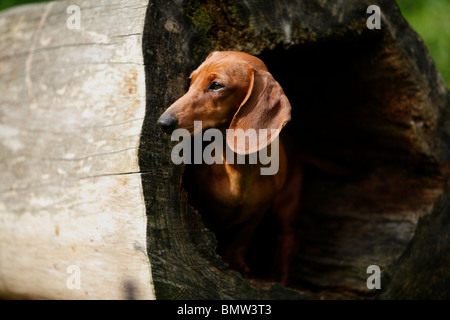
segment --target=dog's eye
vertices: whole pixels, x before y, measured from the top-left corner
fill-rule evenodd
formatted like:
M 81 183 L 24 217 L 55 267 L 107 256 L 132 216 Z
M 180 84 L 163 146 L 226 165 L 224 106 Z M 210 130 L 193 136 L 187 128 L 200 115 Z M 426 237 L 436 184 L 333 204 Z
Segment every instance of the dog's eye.
M 225 88 L 226 87 L 221 84 L 217 82 L 213 82 L 209 85 L 208 89 L 212 91 L 215 91 L 216 92 L 221 90 Z

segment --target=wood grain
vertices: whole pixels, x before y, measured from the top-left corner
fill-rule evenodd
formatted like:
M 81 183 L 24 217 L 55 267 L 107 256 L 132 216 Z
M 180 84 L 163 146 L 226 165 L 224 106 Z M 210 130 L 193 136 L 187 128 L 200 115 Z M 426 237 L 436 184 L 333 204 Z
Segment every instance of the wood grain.
M 145 78 L 141 47 L 143 26 L 147 5 L 147 1 L 77 1 L 81 11 L 81 30 L 71 30 L 66 27 L 68 0 L 14 8 L 0 13 L 0 80 L 0 145 L 2 181 L 0 188 L 0 294 L 5 297 L 55 299 L 154 299 L 149 260 L 146 247 L 146 216 L 137 154 L 141 129 L 145 112 Z M 66 283 L 71 274 L 67 269 L 73 265 L 80 269 L 80 289 L 69 289 Z

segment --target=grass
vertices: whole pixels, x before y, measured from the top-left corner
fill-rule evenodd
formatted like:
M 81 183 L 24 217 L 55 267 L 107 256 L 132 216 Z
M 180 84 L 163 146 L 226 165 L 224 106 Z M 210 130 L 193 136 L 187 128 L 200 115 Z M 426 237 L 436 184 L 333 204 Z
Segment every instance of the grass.
M 438 69 L 441 73 L 449 86 L 450 82 L 450 0 L 397 0 L 403 15 L 416 31 L 423 39 L 435 62 Z
M 1 0 L 0 3 L 0 10 L 3 10 L 13 6 L 30 3 L 42 2 L 46 2 L 49 0 Z

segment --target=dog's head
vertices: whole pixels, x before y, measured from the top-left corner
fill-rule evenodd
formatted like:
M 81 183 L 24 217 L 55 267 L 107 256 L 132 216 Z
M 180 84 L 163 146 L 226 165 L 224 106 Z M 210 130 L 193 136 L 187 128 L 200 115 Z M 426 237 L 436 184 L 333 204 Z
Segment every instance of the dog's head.
M 157 121 L 165 133 L 169 134 L 179 128 L 187 129 L 191 134 L 195 134 L 194 129 L 194 121 L 202 121 L 202 130 L 227 126 L 227 142 L 231 149 L 240 154 L 249 154 L 257 151 L 269 145 L 278 135 L 281 130 L 290 119 L 291 107 L 289 102 L 281 87 L 268 71 L 264 63 L 259 59 L 246 53 L 229 51 L 211 53 L 207 58 L 190 76 L 191 82 L 188 92 L 169 107 Z M 237 145 L 235 138 L 239 141 L 239 135 L 244 134 L 248 129 L 253 129 L 258 133 L 262 129 L 266 129 L 268 134 L 259 136 L 256 144 Z

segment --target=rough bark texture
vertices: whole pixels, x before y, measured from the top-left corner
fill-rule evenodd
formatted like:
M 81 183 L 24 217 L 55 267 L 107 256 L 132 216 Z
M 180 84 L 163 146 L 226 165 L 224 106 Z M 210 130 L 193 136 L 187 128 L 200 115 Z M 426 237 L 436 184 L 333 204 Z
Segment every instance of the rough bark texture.
M 403 18 L 396 4 L 391 1 L 285 1 L 211 1 L 152 2 L 148 9 L 143 47 L 147 76 L 147 110 L 139 156 L 141 169 L 153 173 L 142 177 L 149 218 L 149 249 L 157 298 L 321 298 L 412 297 L 445 298 L 449 295 L 448 284 L 433 281 L 430 288 L 427 276 L 418 279 L 415 273 L 429 274 L 427 270 L 446 270 L 449 260 L 448 255 L 441 256 L 447 248 L 448 213 L 445 206 L 437 213 L 431 213 L 440 196 L 446 198 L 449 156 L 449 100 L 448 89 L 435 67 L 422 41 Z M 189 75 L 212 50 L 240 50 L 259 56 L 285 90 L 293 107 L 293 119 L 286 129 L 294 135 L 307 161 L 305 187 L 299 229 L 301 233 L 300 249 L 293 262 L 289 286 L 290 290 L 262 282 L 244 279 L 238 274 L 227 269 L 215 252 L 215 238 L 202 222 L 201 215 L 189 203 L 189 185 L 183 184 L 184 167 L 173 165 L 170 160 L 171 142 L 155 125 L 157 118 L 173 102 L 185 92 Z M 262 275 L 270 255 L 271 223 L 262 224 L 252 255 L 254 272 Z M 367 6 L 378 3 L 382 12 L 382 30 L 367 29 Z M 366 285 L 368 265 L 378 265 L 382 271 L 382 290 L 369 290 Z M 402 285 L 418 289 L 413 292 L 402 292 Z M 421 260 L 421 251 L 427 251 L 428 260 Z M 427 247 L 436 243 L 441 245 L 433 251 Z M 406 267 L 419 258 L 419 263 Z

